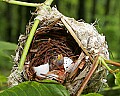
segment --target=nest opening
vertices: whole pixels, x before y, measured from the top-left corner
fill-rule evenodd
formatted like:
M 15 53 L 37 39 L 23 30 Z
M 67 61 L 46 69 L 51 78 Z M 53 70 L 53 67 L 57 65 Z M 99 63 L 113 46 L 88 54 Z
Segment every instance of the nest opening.
M 57 59 L 58 55 L 61 55 L 61 53 L 63 57 L 69 57 L 74 63 L 77 60 L 82 51 L 80 47 L 78 45 L 74 39 L 67 30 L 64 26 L 60 26 L 59 24 L 56 24 L 51 27 L 46 26 L 39 28 L 38 29 L 35 34 L 30 48 L 26 59 L 26 63 L 30 62 L 29 67 L 29 69 L 26 69 L 29 71 L 26 71 L 28 78 L 33 80 L 37 78 L 37 79 L 41 79 L 41 77 L 37 76 L 35 70 L 33 68 L 44 64 L 49 63 L 49 67 L 50 71 L 57 70 L 63 71 L 64 74 L 65 70 L 63 70 L 57 66 L 55 60 Z M 63 63 L 61 59 L 61 62 Z

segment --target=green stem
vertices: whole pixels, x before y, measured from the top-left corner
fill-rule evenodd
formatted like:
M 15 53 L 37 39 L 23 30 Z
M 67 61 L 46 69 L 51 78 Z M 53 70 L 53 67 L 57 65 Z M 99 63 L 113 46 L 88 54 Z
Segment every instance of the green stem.
M 120 67 L 120 63 L 112 61 L 113 60 L 109 60 L 105 59 L 105 61 L 106 63 L 114 65 Z
M 6 2 L 12 4 L 25 6 L 36 7 L 40 6 L 40 4 L 34 3 L 30 3 L 18 1 L 8 0 L 3 0 L 1 1 Z
M 27 54 L 31 43 L 35 32 L 36 32 L 37 27 L 40 21 L 37 19 L 34 21 L 34 24 L 31 30 L 27 40 L 24 48 L 23 53 L 20 60 L 19 68 L 20 72 L 23 68 L 26 57 Z
M 46 0 L 45 3 L 46 5 L 50 6 L 53 1 L 54 0 Z
M 99 57 L 99 59 L 101 62 L 108 70 L 109 71 L 111 72 L 112 70 L 106 63 L 102 57 Z
M 120 86 L 113 86 L 115 87 L 110 88 L 112 87 L 106 88 L 102 89 L 105 91 L 116 90 L 120 89 Z
M 37 27 L 40 21 L 39 19 L 35 19 L 34 24 L 31 30 L 27 40 L 22 54 L 19 65 L 19 70 L 22 71 L 23 69 L 24 63 L 26 59 L 27 54 L 31 43 L 35 32 L 36 32 Z M 43 6 L 43 7 L 47 9 L 48 7 L 49 6 L 50 6 L 53 1 L 54 0 L 46 0 Z

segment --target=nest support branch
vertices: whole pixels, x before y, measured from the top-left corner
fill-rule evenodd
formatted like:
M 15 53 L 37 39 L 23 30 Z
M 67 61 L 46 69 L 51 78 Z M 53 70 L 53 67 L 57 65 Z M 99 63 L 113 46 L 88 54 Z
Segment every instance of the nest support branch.
M 38 7 L 44 5 L 45 4 L 45 6 L 50 6 L 53 1 L 54 0 L 46 0 L 44 3 L 44 4 L 35 3 L 31 3 L 19 1 L 9 0 L 3 0 L 1 1 L 6 2 L 12 4 L 24 6 L 34 7 Z
M 84 47 L 79 39 L 78 39 L 76 35 L 70 26 L 65 19 L 66 18 L 61 18 L 61 20 L 68 30 L 75 40 L 78 44 L 79 46 L 87 56 L 89 56 L 90 59 L 93 63 L 93 59 L 88 52 Z

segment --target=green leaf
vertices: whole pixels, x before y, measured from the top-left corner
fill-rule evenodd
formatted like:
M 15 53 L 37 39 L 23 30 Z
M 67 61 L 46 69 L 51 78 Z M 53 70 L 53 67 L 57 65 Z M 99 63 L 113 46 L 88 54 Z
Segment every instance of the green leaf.
M 4 75 L 0 74 L 0 83 L 2 83 L 3 81 L 3 83 L 7 81 L 7 79 Z
M 90 94 L 82 95 L 83 96 L 103 96 L 103 95 L 96 93 L 88 93 Z
M 0 87 L 4 85 L 2 84 L 7 82 L 7 79 L 4 75 L 0 74 Z
M 115 74 L 115 84 L 119 86 L 120 86 L 120 72 L 119 72 Z
M 16 44 L 3 41 L 0 41 L 0 50 L 15 50 L 17 46 L 16 45 Z
M 9 61 L 13 61 L 11 60 L 11 56 L 15 51 L 14 50 L 16 49 L 17 45 L 16 44 L 3 41 L 0 41 L 0 69 L 5 70 L 3 69 L 8 69 L 9 67 L 9 70 L 12 66 L 12 63 Z
M 7 89 L 0 93 L 0 96 L 6 96 L 7 93 L 9 96 L 70 96 L 68 92 L 64 86 L 56 82 L 49 80 L 45 80 L 45 83 L 44 81 L 40 82 L 31 81 L 23 82 L 18 85 L 11 88 Z

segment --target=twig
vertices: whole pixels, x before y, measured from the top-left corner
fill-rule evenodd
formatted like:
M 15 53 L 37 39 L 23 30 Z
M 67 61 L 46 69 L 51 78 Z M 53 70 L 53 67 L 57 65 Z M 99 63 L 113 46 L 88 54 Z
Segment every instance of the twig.
M 113 70 L 107 65 L 108 61 L 110 62 L 108 63 L 115 63 L 113 65 L 117 64 L 116 65 L 118 66 L 118 64 L 120 68 L 120 64 L 112 61 L 110 60 L 108 60 L 106 59 L 101 56 L 99 56 L 99 60 L 101 64 L 105 66 L 110 73 L 114 73 L 119 71 L 119 69 Z M 107 62 L 105 61 L 107 60 Z
M 61 20 L 70 33 L 78 44 L 80 46 L 78 47 L 82 47 L 81 48 L 86 55 L 89 56 L 90 59 L 93 63 L 93 59 L 88 52 L 84 47 L 81 42 L 77 37 L 76 35 L 69 24 L 66 22 L 65 18 L 61 18 Z
M 80 64 L 85 55 L 83 52 L 82 52 L 79 57 L 77 61 L 75 63 L 73 67 L 69 76 L 71 78 L 75 75 L 79 67 L 78 67 Z
M 19 68 L 20 72 L 23 68 L 26 57 L 27 54 L 32 40 L 35 32 L 40 21 L 37 19 L 34 21 L 34 24 L 30 32 L 29 36 L 27 40 L 24 48 L 23 53 L 20 60 Z
M 45 5 L 50 6 L 53 1 L 54 0 L 47 0 L 43 3 L 45 3 Z
M 29 35 L 24 48 L 20 61 L 19 68 L 20 71 L 23 69 L 24 63 L 26 59 L 27 54 L 31 43 L 35 32 L 36 32 L 37 27 L 40 21 L 39 19 L 35 19 L 34 23 Z M 44 3 L 43 8 L 46 8 L 47 10 L 48 6 L 50 6 L 53 1 L 54 0 L 46 0 Z M 49 9 L 48 8 L 48 10 L 49 10 Z
M 112 61 L 113 60 L 109 60 L 105 59 L 105 61 L 106 63 L 114 65 L 120 67 L 120 63 Z
M 92 66 L 89 72 L 83 81 L 79 90 L 76 96 L 80 96 L 87 83 L 90 79 L 92 75 L 96 69 L 99 63 L 99 56 L 97 56 L 94 61 Z
M 40 6 L 42 4 L 32 3 L 24 2 L 20 1 L 8 0 L 3 0 L 1 1 L 6 2 L 12 4 L 25 6 L 36 7 Z
M 12 4 L 25 6 L 33 7 L 37 7 L 41 5 L 40 3 L 31 3 L 19 1 L 9 0 L 3 0 L 1 1 L 6 2 Z M 45 5 L 45 7 L 48 6 L 50 6 L 53 1 L 54 0 L 46 0 L 43 5 Z
M 102 57 L 99 57 L 100 62 L 107 68 L 107 70 L 111 72 L 112 74 L 113 71 L 106 63 Z
M 120 86 L 113 86 L 115 87 L 110 87 L 102 89 L 105 91 L 116 90 L 120 90 Z

